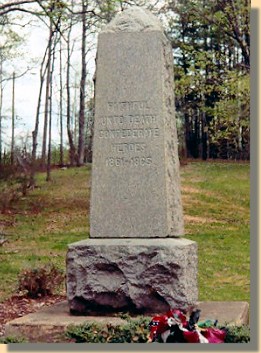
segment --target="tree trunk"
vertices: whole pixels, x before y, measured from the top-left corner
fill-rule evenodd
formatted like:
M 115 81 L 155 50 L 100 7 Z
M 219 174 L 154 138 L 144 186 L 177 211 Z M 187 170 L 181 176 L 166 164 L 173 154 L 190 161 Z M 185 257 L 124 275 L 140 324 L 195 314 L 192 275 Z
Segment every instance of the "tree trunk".
M 47 168 L 47 172 L 46 181 L 51 181 L 51 168 L 52 148 L 52 140 L 51 142 L 52 136 L 52 103 L 53 83 L 53 77 L 55 58 L 55 49 L 56 43 L 54 42 L 52 51 L 51 60 L 51 65 L 49 84 L 50 82 L 49 95 L 49 122 L 48 141 L 48 149 Z
M 86 74 L 86 33 L 87 29 L 86 24 L 86 12 L 87 6 L 85 2 L 85 0 L 82 0 L 82 46 L 81 50 L 82 68 L 81 72 L 80 93 L 80 98 L 79 121 L 79 126 L 78 149 L 78 166 L 79 166 L 83 165 L 84 161 L 84 144 L 85 136 L 84 132 L 85 126 L 85 96 Z
M 43 88 L 44 81 L 48 63 L 46 65 L 44 71 L 43 68 L 46 58 L 48 48 L 47 47 L 43 58 L 43 59 L 41 63 L 40 74 L 40 85 L 38 99 L 36 112 L 35 125 L 34 131 L 32 133 L 32 161 L 31 166 L 30 181 L 29 186 L 34 188 L 35 184 L 36 161 L 37 148 L 38 144 L 37 142 L 39 127 L 39 117 L 41 104 L 41 100 Z
M 3 93 L 2 76 L 2 71 L 3 67 L 2 62 L 2 56 L 0 52 L 0 168 L 2 164 L 2 115 L 3 97 Z
M 12 122 L 11 143 L 11 165 L 14 165 L 14 138 L 15 120 L 15 74 L 13 71 L 12 82 Z
M 43 133 L 42 148 L 41 165 L 43 168 L 46 164 L 46 155 L 47 137 L 48 119 L 49 103 L 49 99 L 50 79 L 51 66 L 52 46 L 52 40 L 53 36 L 52 23 L 50 19 L 49 37 L 48 42 L 48 48 L 47 69 L 46 86 L 45 101 L 44 120 Z
M 203 108 L 202 115 L 202 158 L 203 160 L 207 160 L 209 156 L 208 143 L 208 117 L 206 112 Z M 206 87 L 210 74 L 211 76 L 209 65 L 208 63 L 205 67 L 205 87 Z M 208 50 L 207 38 L 210 34 L 207 27 L 204 39 L 204 50 L 206 54 Z M 206 108 L 209 104 L 206 98 L 204 91 L 203 90 L 202 96 L 202 100 L 204 108 Z M 216 49 L 216 50 L 220 51 L 220 47 L 218 43 Z M 203 6 L 205 9 L 206 3 L 205 5 L 205 1 L 203 1 Z M 216 62 L 217 67 L 218 63 Z M 212 44 L 213 46 L 213 41 Z
M 208 136 L 207 131 L 206 118 L 206 114 L 203 110 L 202 115 L 202 159 L 207 161 L 209 153 L 208 152 Z
M 76 164 L 76 150 L 73 139 L 73 134 L 71 128 L 71 105 L 70 84 L 70 65 L 71 65 L 70 61 L 71 57 L 70 48 L 70 38 L 71 30 L 71 26 L 68 31 L 67 42 L 67 62 L 66 79 L 66 83 L 67 103 L 67 131 L 69 146 L 69 151 L 70 165 L 73 166 Z
M 64 158 L 63 141 L 63 93 L 62 95 L 63 89 L 62 70 L 62 39 L 60 36 L 60 52 L 59 50 L 60 58 L 60 166 L 62 167 L 64 164 Z

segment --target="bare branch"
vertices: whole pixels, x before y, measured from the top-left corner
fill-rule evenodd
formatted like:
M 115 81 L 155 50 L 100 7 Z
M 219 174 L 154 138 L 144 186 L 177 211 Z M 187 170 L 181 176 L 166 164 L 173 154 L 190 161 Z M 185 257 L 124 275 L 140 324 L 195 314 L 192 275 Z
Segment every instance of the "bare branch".
M 64 36 L 60 29 L 60 17 L 56 23 L 51 16 L 49 14 L 47 10 L 42 4 L 41 0 L 36 0 L 36 1 L 38 4 L 43 10 L 45 14 L 50 20 L 50 22 L 54 25 L 55 29 L 55 31 L 59 33 L 61 37 L 65 40 Z
M 18 11 L 31 14 L 33 15 L 42 16 L 43 14 L 38 13 L 38 12 L 22 8 L 18 7 L 13 7 L 2 11 L 0 11 L 0 16 L 3 16 L 10 12 L 14 11 Z
M 14 78 L 15 79 L 19 78 L 23 76 L 29 71 L 33 68 L 27 68 L 24 72 L 18 75 L 15 75 Z M 7 81 L 13 80 L 13 75 L 12 77 L 6 78 L 1 80 L 0 83 Z
M 37 1 L 35 0 L 23 0 L 19 1 L 11 2 L 4 4 L 0 5 L 0 10 L 2 10 L 8 8 L 13 8 L 11 7 L 16 6 L 30 3 L 34 3 Z
M 30 20 L 29 21 L 23 24 L 14 22 L 8 21 L 8 25 L 21 27 L 24 28 L 28 26 L 28 25 L 32 25 L 30 26 L 34 25 L 32 24 L 33 22 L 34 21 Z

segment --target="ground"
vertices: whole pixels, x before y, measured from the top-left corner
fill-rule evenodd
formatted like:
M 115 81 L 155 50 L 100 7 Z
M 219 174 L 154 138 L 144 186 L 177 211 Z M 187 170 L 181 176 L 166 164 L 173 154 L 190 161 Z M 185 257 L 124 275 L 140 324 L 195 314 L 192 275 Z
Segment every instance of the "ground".
M 66 300 L 66 295 L 54 295 L 50 296 L 40 297 L 36 299 L 30 299 L 23 295 L 14 295 L 9 298 L 0 304 L 0 337 L 4 336 L 4 324 L 12 320 L 37 311 L 41 308 L 45 306 L 49 306 L 62 301 Z
M 189 161 L 181 167 L 181 186 L 185 223 L 185 237 L 198 243 L 199 272 L 198 278 L 199 286 L 199 301 L 250 301 L 250 197 L 250 190 L 249 163 L 237 163 L 216 161 L 211 163 Z M 64 297 L 50 297 L 27 301 L 21 297 L 13 296 L 17 291 L 17 277 L 21 270 L 29 268 L 37 268 L 51 261 L 59 268 L 65 270 L 65 260 L 68 244 L 84 239 L 89 238 L 89 211 L 90 181 L 91 167 L 87 167 L 52 170 L 53 181 L 49 183 L 45 183 L 45 175 L 41 173 L 37 175 L 37 187 L 15 203 L 5 212 L 0 212 L 0 239 L 6 240 L 0 246 L 0 276 L 1 280 L 0 295 L 0 333 L 4 323 L 22 315 L 38 310 L 41 306 Z

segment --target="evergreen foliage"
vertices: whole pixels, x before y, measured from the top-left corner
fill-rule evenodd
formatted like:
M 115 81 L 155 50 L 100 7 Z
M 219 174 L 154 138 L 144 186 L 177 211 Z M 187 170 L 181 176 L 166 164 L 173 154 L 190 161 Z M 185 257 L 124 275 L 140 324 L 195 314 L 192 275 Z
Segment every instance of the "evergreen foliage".
M 66 337 L 76 343 L 144 343 L 149 342 L 149 325 L 150 317 L 141 317 L 136 319 L 128 319 L 125 325 L 113 325 L 109 324 L 105 325 L 89 322 L 87 322 L 81 325 L 75 325 L 69 326 L 66 332 Z M 250 328 L 247 324 L 242 326 L 226 326 L 227 334 L 225 341 L 225 343 L 246 343 L 250 342 Z
M 78 343 L 88 342 L 89 343 L 145 343 L 148 341 L 148 337 L 149 333 L 148 326 L 150 319 L 145 317 L 140 318 L 131 320 L 132 319 L 127 320 L 126 324 L 120 325 L 114 325 L 108 324 L 105 326 L 97 323 L 93 323 L 89 322 L 82 325 L 76 326 L 69 326 L 66 332 L 66 337 L 71 339 Z
M 182 127 L 180 143 L 182 152 L 184 157 L 204 158 L 249 159 L 250 148 L 249 144 L 250 136 L 249 126 L 250 122 L 250 98 L 249 71 L 250 35 L 249 24 L 250 2 L 240 0 L 223 2 L 218 0 L 209 2 L 202 0 L 187 1 L 179 0 L 171 2 L 165 6 L 164 10 L 168 20 L 168 34 L 171 39 L 174 55 L 174 67 L 176 102 L 176 108 L 182 123 Z

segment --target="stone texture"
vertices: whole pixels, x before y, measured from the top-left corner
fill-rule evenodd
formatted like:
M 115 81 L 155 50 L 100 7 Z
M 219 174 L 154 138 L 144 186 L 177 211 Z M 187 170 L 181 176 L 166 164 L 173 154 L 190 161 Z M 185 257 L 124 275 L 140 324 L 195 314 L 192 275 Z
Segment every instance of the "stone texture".
M 99 35 L 98 42 L 95 105 L 95 111 L 90 226 L 90 238 L 123 238 L 174 237 L 183 235 L 183 216 L 181 200 L 176 125 L 175 119 L 173 85 L 173 62 L 170 45 L 158 20 L 150 13 L 140 8 L 133 8 L 125 11 L 117 16 Z
M 163 28 L 159 20 L 154 16 L 147 10 L 137 6 L 133 6 L 126 10 L 116 17 L 103 29 L 102 33 L 128 32 L 139 32 L 154 31 L 158 31 L 163 32 Z
M 134 313 L 148 313 L 163 312 L 174 306 L 185 308 L 189 305 L 193 305 L 197 300 L 197 246 L 195 242 L 181 238 L 173 239 L 132 239 L 96 239 L 84 240 L 70 245 L 67 256 L 67 295 L 71 312 L 75 314 L 107 313 L 121 311 L 128 311 Z
M 31 342 L 42 342 L 46 343 L 51 342 L 61 342 L 61 336 L 66 330 L 69 325 L 80 325 L 86 322 L 95 322 L 105 326 L 110 323 L 112 325 L 122 325 L 126 321 L 118 317 L 100 316 L 76 316 L 70 315 L 68 304 L 65 300 L 65 302 L 55 304 L 52 306 L 44 308 L 39 311 L 11 321 L 6 324 L 5 329 L 6 336 L 25 337 Z M 226 324 L 239 325 L 249 324 L 249 304 L 246 302 L 199 302 L 198 308 L 201 309 L 200 322 L 209 319 L 217 319 L 220 325 Z M 161 312 L 157 314 L 162 314 Z
M 231 324 L 240 326 L 244 324 L 249 324 L 249 303 L 242 301 L 218 302 L 219 301 L 214 302 L 208 301 L 210 302 L 200 302 L 198 306 L 201 312 L 200 320 L 214 319 L 218 319 L 219 324 Z

